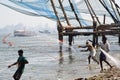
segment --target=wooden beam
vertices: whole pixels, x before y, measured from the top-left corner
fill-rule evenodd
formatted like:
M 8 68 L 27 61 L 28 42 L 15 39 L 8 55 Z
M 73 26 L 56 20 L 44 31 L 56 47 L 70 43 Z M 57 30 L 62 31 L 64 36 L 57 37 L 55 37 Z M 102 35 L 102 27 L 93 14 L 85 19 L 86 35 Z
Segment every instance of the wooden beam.
M 64 37 L 65 36 L 70 35 L 75 35 L 73 36 L 80 35 L 87 35 L 100 34 L 104 34 L 111 35 L 116 34 L 120 34 L 120 31 L 103 31 L 91 32 L 80 32 L 75 31 L 71 32 L 63 32 Z
M 120 23 L 115 23 L 117 24 L 112 23 L 114 24 L 103 24 L 98 26 L 97 28 L 98 30 L 102 30 L 105 29 L 103 30 L 108 29 L 115 27 L 120 27 Z
M 111 23 L 113 24 L 104 24 L 97 26 L 98 31 L 99 30 L 104 30 L 102 29 L 106 30 L 111 29 L 115 29 L 119 27 L 120 27 L 120 23 L 115 23 L 117 24 Z M 83 26 L 85 27 L 73 26 L 70 27 L 66 26 L 62 26 L 64 30 L 75 29 L 93 29 L 93 26 Z
M 93 26 L 87 26 L 85 27 L 64 27 L 63 26 L 64 30 L 75 29 L 93 29 Z

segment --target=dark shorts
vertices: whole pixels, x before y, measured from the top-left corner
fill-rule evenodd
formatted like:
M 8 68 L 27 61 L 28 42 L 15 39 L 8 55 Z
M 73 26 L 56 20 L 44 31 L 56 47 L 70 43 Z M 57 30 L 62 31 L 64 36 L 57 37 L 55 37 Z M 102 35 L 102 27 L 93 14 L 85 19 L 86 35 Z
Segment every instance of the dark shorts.
M 102 51 L 100 54 L 100 61 L 106 60 L 106 56 Z
M 17 69 L 17 70 L 13 76 L 14 79 L 19 80 L 23 72 L 22 70 Z

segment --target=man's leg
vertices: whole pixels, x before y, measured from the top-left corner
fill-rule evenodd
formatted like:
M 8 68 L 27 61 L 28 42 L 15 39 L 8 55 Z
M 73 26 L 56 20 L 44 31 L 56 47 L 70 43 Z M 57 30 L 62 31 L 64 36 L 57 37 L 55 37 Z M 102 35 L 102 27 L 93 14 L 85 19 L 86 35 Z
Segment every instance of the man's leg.
M 100 61 L 101 73 L 103 71 L 103 67 L 102 60 L 100 60 Z
M 91 56 L 89 54 L 88 58 L 88 62 L 90 65 L 90 60 Z
M 95 62 L 97 62 L 98 65 L 99 63 L 99 62 L 93 55 L 92 58 Z
M 106 57 L 102 51 L 100 54 L 100 61 L 101 73 L 103 70 L 103 63 L 102 62 L 106 60 Z
M 16 75 L 16 80 L 20 80 L 22 73 L 18 73 L 17 77 Z
M 110 66 L 110 70 L 112 67 L 108 61 L 106 60 L 103 61 L 105 62 Z
M 21 73 L 18 69 L 13 76 L 14 80 L 19 80 L 22 74 L 22 71 Z
M 100 63 L 101 71 L 100 72 L 104 71 L 103 70 L 103 66 L 102 61 L 103 61 L 103 57 L 100 53 Z
M 13 76 L 14 80 L 18 80 L 16 78 L 18 71 L 18 69 L 14 74 Z

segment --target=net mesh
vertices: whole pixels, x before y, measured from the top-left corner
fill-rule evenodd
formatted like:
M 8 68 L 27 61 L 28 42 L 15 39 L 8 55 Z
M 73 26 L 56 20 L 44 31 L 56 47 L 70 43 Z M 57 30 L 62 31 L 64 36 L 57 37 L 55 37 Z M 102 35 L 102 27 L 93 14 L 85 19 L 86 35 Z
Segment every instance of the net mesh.
M 116 8 L 113 4 L 112 0 L 61 0 L 62 4 L 68 19 L 69 20 L 71 24 L 75 24 L 78 25 L 75 14 L 76 14 L 78 18 L 82 25 L 92 25 L 93 18 L 92 20 L 91 14 L 93 15 L 93 16 L 97 15 L 95 16 L 101 16 L 105 15 L 109 17 L 111 17 L 112 14 L 112 18 L 113 18 L 118 21 L 119 21 L 120 17 L 120 13 L 119 15 Z M 57 19 L 55 14 L 50 0 L 7 0 L 10 1 L 6 4 L 7 3 L 1 3 L 1 4 L 13 9 L 22 13 L 29 15 L 36 16 L 40 16 L 45 17 L 49 19 L 54 20 L 56 21 Z M 60 21 L 65 21 L 65 18 L 63 12 L 59 3 L 59 0 L 53 0 L 55 8 L 58 14 L 58 16 L 60 19 Z M 90 11 L 88 9 L 86 1 L 89 1 L 90 5 L 91 3 L 91 8 L 93 9 L 95 14 L 94 15 L 92 11 L 91 13 L 90 15 Z M 14 4 L 14 6 L 8 3 L 10 2 Z M 104 6 L 99 2 L 101 1 L 104 5 Z M 71 1 L 72 7 L 70 4 Z M 107 7 L 107 11 L 106 9 Z M 74 12 L 73 10 L 74 8 Z

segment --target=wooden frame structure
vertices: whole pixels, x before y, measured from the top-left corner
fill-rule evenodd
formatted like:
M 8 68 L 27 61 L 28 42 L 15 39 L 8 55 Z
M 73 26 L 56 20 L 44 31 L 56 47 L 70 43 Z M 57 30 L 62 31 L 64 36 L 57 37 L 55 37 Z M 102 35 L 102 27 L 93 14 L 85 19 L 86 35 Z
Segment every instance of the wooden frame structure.
M 101 24 L 92 7 L 90 3 L 89 4 L 89 0 L 84 0 L 88 9 L 89 12 L 93 20 L 93 24 L 94 25 L 90 26 L 83 27 L 79 19 L 77 14 L 75 12 L 74 7 L 71 1 L 72 0 L 68 0 L 72 10 L 74 12 L 76 19 L 79 23 L 80 25 L 79 27 L 75 27 L 71 26 L 70 21 L 69 23 L 69 19 L 68 19 L 63 6 L 61 0 L 58 0 L 59 3 L 62 11 L 64 15 L 64 17 L 66 21 L 68 26 L 66 27 L 61 24 L 59 17 L 57 13 L 57 11 L 55 7 L 54 2 L 55 1 L 51 0 L 51 3 L 55 14 L 57 18 L 57 25 L 58 33 L 59 41 L 62 42 L 63 40 L 63 36 L 68 36 L 69 47 L 70 46 L 72 46 L 73 37 L 77 35 L 93 35 L 93 46 L 98 43 L 98 35 L 113 35 L 118 34 L 118 41 L 120 44 L 120 21 L 115 19 L 114 17 L 105 5 L 104 6 L 103 0 L 99 0 L 99 1 L 108 12 L 111 16 L 114 22 L 115 23 L 109 24 L 105 24 L 105 14 L 104 17 L 103 24 Z M 91 29 L 94 31 L 92 32 L 82 32 L 72 31 L 75 29 Z M 114 6 L 112 5 L 116 6 L 117 13 L 118 13 L 120 17 L 120 13 L 114 0 L 109 0 L 112 6 Z M 60 44 L 60 51 L 62 51 L 62 47 Z M 99 23 L 98 27 L 97 24 L 97 23 Z

